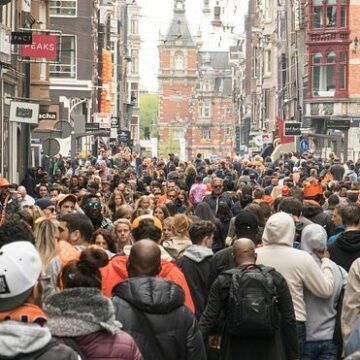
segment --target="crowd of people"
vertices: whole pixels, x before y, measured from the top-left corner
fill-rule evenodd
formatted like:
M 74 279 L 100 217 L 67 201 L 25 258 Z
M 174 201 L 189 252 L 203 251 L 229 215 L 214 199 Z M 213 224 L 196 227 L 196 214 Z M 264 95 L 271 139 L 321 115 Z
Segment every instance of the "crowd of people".
M 332 153 L 325 160 L 310 153 L 297 154 L 287 153 L 275 161 L 258 155 L 251 158 L 237 156 L 211 161 L 199 154 L 191 161 L 180 161 L 173 153 L 167 158 L 144 158 L 121 146 L 114 155 L 102 146 L 97 155 L 85 159 L 43 158 L 42 167 L 30 170 L 21 185 L 0 177 L 0 359 L 170 359 L 313 360 L 360 359 L 360 210 L 360 160 L 343 162 Z

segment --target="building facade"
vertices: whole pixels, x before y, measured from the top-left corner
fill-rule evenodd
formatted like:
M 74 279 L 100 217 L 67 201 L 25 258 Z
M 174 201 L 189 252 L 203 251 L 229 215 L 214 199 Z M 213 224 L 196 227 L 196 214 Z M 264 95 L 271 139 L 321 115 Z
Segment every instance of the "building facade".
M 176 0 L 174 4 L 174 12 L 172 20 L 166 35 L 160 39 L 159 51 L 160 57 L 159 82 L 160 106 L 158 127 L 159 125 L 160 151 L 164 156 L 168 152 L 178 153 L 182 159 L 192 159 L 199 152 L 206 156 L 215 154 L 222 155 L 229 155 L 233 150 L 234 126 L 234 112 L 232 98 L 231 77 L 232 73 L 229 63 L 229 52 L 200 51 L 201 41 L 195 41 L 186 18 L 185 0 Z

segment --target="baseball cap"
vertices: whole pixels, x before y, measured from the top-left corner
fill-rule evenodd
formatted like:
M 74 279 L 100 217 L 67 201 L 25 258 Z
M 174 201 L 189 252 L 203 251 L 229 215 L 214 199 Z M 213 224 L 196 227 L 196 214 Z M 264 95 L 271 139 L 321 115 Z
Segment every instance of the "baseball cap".
M 258 221 L 256 216 L 250 212 L 245 210 L 240 210 L 238 215 L 236 216 L 235 221 L 235 228 L 238 230 L 257 230 L 258 228 Z
M 24 303 L 30 296 L 33 287 L 37 282 L 41 272 L 42 265 L 40 257 L 35 247 L 30 242 L 24 241 L 16 241 L 3 246 L 0 250 L 0 311 L 6 311 L 17 308 Z
M 74 203 L 75 205 L 77 201 L 77 197 L 75 195 L 71 194 L 64 194 L 66 195 L 61 195 L 58 200 L 57 202 L 58 206 L 61 206 L 62 203 L 66 201 L 70 201 Z
M 43 210 L 47 208 L 47 207 L 54 206 L 54 204 L 51 200 L 44 198 L 42 198 L 37 200 L 36 199 L 35 204 L 36 206 L 40 207 L 41 210 Z
M 158 229 L 162 231 L 162 224 L 160 220 L 158 218 L 151 215 L 141 215 L 134 219 L 132 223 L 132 229 L 135 229 L 139 227 L 141 222 L 144 220 L 151 220 Z

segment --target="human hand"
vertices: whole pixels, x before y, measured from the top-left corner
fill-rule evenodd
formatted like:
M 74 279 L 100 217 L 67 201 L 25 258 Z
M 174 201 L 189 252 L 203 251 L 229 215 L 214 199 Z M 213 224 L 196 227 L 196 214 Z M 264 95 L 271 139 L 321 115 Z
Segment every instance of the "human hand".
M 325 258 L 330 258 L 330 255 L 328 251 L 326 250 L 322 251 L 314 251 L 315 255 L 321 260 Z

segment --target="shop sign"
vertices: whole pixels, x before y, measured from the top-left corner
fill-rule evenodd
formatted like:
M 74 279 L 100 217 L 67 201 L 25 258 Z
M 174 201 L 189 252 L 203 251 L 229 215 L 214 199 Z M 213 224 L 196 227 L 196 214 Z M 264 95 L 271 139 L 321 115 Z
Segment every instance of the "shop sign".
M 9 120 L 13 122 L 25 123 L 34 124 L 38 124 L 39 114 L 39 104 L 35 103 L 12 101 L 10 104 L 10 116 Z
M 50 60 L 56 60 L 58 57 L 58 36 L 54 35 L 46 35 L 32 34 L 32 40 L 33 40 L 31 45 L 24 45 L 22 48 L 22 57 L 29 58 L 44 58 Z

